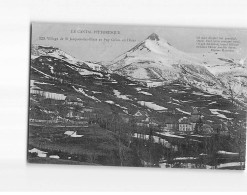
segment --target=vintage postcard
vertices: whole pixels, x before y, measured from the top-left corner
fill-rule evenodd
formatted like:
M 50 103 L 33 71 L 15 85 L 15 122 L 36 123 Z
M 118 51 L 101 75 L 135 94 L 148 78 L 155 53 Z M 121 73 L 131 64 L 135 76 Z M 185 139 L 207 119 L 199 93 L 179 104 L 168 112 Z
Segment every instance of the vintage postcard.
M 239 29 L 197 28 L 160 26 L 116 25 L 94 24 L 32 23 L 31 28 L 31 39 L 29 113 L 27 159 L 31 163 L 120 166 L 169 168 L 218 169 L 232 169 L 241 170 L 245 169 L 247 86 L 247 30 Z

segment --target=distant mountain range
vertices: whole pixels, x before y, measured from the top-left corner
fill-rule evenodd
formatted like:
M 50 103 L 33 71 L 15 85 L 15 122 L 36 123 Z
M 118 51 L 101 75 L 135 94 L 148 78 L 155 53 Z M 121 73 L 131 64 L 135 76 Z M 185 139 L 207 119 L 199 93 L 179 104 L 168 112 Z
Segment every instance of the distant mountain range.
M 82 68 L 94 71 L 99 71 L 107 73 L 115 73 L 131 80 L 143 83 L 150 87 L 154 87 L 176 81 L 192 86 L 209 93 L 223 96 L 223 97 L 228 98 L 232 96 L 242 102 L 247 102 L 247 68 L 245 59 L 240 59 L 238 60 L 225 57 L 223 53 L 211 53 L 197 54 L 186 53 L 175 48 L 171 44 L 154 33 L 134 47 L 109 62 L 99 62 L 81 61 L 63 51 L 58 48 L 48 46 L 32 45 L 31 52 L 31 59 L 33 60 L 40 56 L 50 56 L 64 61 L 70 64 L 73 64 L 72 69 L 80 72 Z
M 229 80 L 223 80 L 228 77 L 236 80 L 235 74 L 244 74 L 245 66 L 230 59 L 218 59 L 221 64 L 215 65 L 211 64 L 213 57 L 209 59 L 185 53 L 174 48 L 166 41 L 162 39 L 155 34 L 152 34 L 146 39 L 128 51 L 114 59 L 110 63 L 82 61 L 77 59 L 58 48 L 45 46 L 33 45 L 31 49 L 30 90 L 31 94 L 30 99 L 30 112 L 33 118 L 42 119 L 51 119 L 55 116 L 59 118 L 66 118 L 69 111 L 69 107 L 64 106 L 60 100 L 64 101 L 68 97 L 73 97 L 78 103 L 83 102 L 84 107 L 96 109 L 98 114 L 106 116 L 116 113 L 132 117 L 139 112 L 145 113 L 145 117 L 152 119 L 157 124 L 170 120 L 177 121 L 181 118 L 190 116 L 194 106 L 198 108 L 203 117 L 204 123 L 209 125 L 220 124 L 224 125 L 236 119 L 242 122 L 246 120 L 245 104 L 244 100 L 245 96 L 238 95 L 237 103 L 233 104 L 230 100 L 230 92 L 227 85 Z M 58 102 L 52 106 L 49 102 L 49 99 L 53 99 Z M 225 65 L 231 68 L 222 70 L 217 67 Z M 39 94 L 46 99 L 38 99 Z M 212 56 L 217 56 L 220 54 L 206 54 Z M 217 69 L 217 72 L 211 71 Z

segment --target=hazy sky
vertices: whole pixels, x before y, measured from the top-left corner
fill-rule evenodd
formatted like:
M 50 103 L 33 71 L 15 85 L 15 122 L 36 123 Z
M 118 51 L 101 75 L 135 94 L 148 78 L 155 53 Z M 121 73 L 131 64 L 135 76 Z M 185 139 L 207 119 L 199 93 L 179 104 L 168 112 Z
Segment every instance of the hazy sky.
M 176 48 L 186 52 L 195 53 L 209 52 L 209 49 L 200 49 L 196 48 L 196 36 L 207 36 L 236 37 L 240 41 L 240 45 L 234 54 L 228 54 L 230 55 L 243 58 L 247 58 L 247 30 L 205 28 L 172 27 L 162 26 L 142 26 L 120 25 L 86 24 L 40 23 L 32 23 L 32 44 L 36 44 L 57 47 L 77 58 L 82 60 L 103 61 L 108 61 L 112 60 L 148 37 L 150 34 L 155 33 L 167 41 Z M 120 34 L 95 34 L 94 31 L 119 31 Z M 128 39 L 135 40 L 135 42 L 131 42 L 115 41 L 117 40 Z M 75 39 L 81 39 L 80 41 L 70 40 L 70 38 Z M 41 41 L 40 37 L 44 37 L 46 39 Z M 103 39 L 113 39 L 109 42 Z M 93 39 L 97 39 L 97 41 L 92 41 Z M 65 40 L 66 36 L 69 40 Z M 91 38 L 91 42 L 87 40 Z M 99 41 L 101 37 L 103 40 Z

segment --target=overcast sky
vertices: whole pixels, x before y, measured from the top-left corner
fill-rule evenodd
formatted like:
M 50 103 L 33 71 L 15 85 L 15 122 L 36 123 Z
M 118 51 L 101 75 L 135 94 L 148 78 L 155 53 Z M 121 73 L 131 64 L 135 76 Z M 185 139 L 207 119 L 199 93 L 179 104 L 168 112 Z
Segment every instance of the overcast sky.
M 243 58 L 247 58 L 247 30 L 226 29 L 204 28 L 199 28 L 156 26 L 140 26 L 122 25 L 76 24 L 36 23 L 32 23 L 32 44 L 36 44 L 57 47 L 77 58 L 82 60 L 101 61 L 109 61 L 128 50 L 149 36 L 150 34 L 155 33 L 164 39 L 165 39 L 174 47 L 183 51 L 193 53 L 199 53 L 208 52 L 210 49 L 200 49 L 196 48 L 196 36 L 212 36 L 235 37 L 240 41 L 240 45 L 234 54 L 226 54 L 232 57 Z M 120 40 L 128 38 L 136 42 L 109 41 L 111 42 L 103 41 L 76 41 L 60 40 L 60 38 L 64 38 L 66 37 L 71 38 L 100 39 L 98 38 L 115 39 L 113 40 L 120 39 Z M 77 32 L 86 31 L 90 31 L 92 32 L 96 30 L 103 31 L 119 31 L 120 34 L 111 35 L 105 34 L 103 35 L 91 33 L 71 33 L 75 30 Z M 45 40 L 40 40 L 40 37 L 45 37 Z M 53 38 L 48 41 L 47 37 Z

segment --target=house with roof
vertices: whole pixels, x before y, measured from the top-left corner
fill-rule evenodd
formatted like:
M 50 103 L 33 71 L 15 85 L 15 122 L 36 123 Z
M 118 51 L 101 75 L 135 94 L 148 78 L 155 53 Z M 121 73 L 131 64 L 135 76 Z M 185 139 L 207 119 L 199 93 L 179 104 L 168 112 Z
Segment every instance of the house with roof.
M 188 133 L 188 134 L 201 132 L 202 130 L 203 123 L 201 114 L 196 107 L 194 107 L 191 113 L 191 116 L 189 117 L 183 117 L 178 120 L 178 121 L 173 117 L 168 117 L 164 120 L 164 124 L 161 127 L 161 131 L 168 132 L 173 132 Z
M 197 133 L 201 132 L 203 124 L 202 119 L 201 113 L 200 113 L 196 107 L 194 107 L 189 118 L 187 117 L 180 118 L 178 122 L 179 122 L 179 132 L 190 133 Z
M 147 117 L 147 113 L 145 111 L 139 110 L 133 115 L 133 116 L 137 118 L 140 118 Z
M 193 126 L 191 122 L 190 118 L 184 117 L 180 119 L 179 120 L 179 125 L 178 123 L 179 128 L 179 132 L 188 133 L 193 133 Z
M 137 127 L 138 126 L 145 126 L 149 127 L 150 118 L 149 117 L 147 113 L 147 112 L 140 110 L 139 110 L 133 115 L 135 118 Z
M 178 124 L 175 118 L 171 117 L 166 117 L 164 121 L 163 125 L 161 125 L 161 131 L 168 132 L 173 132 L 177 131 L 178 127 Z

